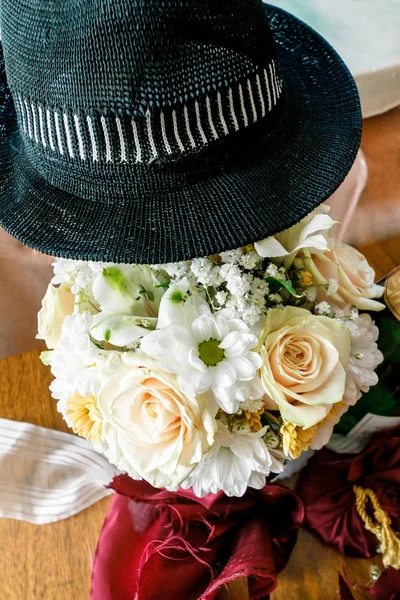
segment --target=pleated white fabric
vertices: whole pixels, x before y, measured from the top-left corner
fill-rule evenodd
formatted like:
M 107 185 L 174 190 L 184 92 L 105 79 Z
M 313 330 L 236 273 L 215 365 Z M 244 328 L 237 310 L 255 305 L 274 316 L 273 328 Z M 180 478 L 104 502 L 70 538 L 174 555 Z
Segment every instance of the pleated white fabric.
M 105 487 L 118 472 L 85 440 L 76 436 L 26 423 L 4 419 L 0 419 L 0 517 L 12 518 L 38 524 L 44 524 L 58 521 L 78 513 L 113 492 Z

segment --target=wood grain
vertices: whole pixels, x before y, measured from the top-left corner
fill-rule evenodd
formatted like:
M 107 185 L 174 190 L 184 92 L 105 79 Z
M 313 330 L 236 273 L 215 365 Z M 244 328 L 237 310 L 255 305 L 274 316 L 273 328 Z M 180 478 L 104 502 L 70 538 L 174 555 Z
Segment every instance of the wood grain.
M 353 215 L 351 223 L 346 232 L 346 242 L 358 246 L 366 246 L 386 240 L 400 235 L 400 107 L 383 114 L 363 121 L 363 130 L 361 146 L 366 158 L 368 169 L 368 182 Z
M 0 358 L 26 351 L 35 347 L 44 349 L 44 343 L 35 339 L 37 328 L 37 314 L 41 305 L 41 300 L 45 293 L 48 284 L 52 276 L 51 257 L 39 253 L 27 248 L 4 231 L 0 229 L 0 279 L 4 286 L 4 291 L 0 296 Z
M 376 279 L 379 280 L 386 276 L 394 269 L 400 265 L 400 235 L 381 242 L 359 247 L 359 249 L 365 256 L 370 264 L 374 268 L 376 275 Z
M 333 600 L 339 597 L 338 574 L 340 572 L 345 574 L 355 600 L 370 600 L 370 596 L 362 586 L 368 586 L 370 579 L 369 569 L 373 565 L 383 568 L 380 557 L 369 559 L 357 559 L 345 557 L 338 552 L 321 541 L 314 534 L 302 528 L 299 533 L 299 537 L 288 564 L 278 578 L 278 587 L 271 595 L 271 600 Z
M 91 564 L 102 524 L 111 498 L 106 498 L 75 516 L 57 523 L 39 526 L 10 519 L 0 519 L 0 531 L 1 549 L 0 570 L 2 577 L 0 588 L 0 600 L 88 600 L 89 595 Z M 33 423 L 39 425 L 64 431 L 69 430 L 56 408 L 56 402 L 50 397 L 48 386 L 51 380 L 50 370 L 42 365 L 37 350 L 0 360 L 0 417 Z

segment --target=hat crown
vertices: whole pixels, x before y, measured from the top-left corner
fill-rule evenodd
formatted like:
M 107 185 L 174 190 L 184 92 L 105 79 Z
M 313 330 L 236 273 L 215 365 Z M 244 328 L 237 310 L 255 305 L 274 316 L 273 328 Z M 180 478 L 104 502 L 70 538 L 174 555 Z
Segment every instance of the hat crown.
M 244 245 L 283 230 L 301 218 L 335 190 L 353 161 L 359 142 L 360 126 L 359 105 L 354 81 L 332 48 L 317 34 L 288 13 L 254 0 L 0 0 L 3 45 L 0 50 L 0 224 L 28 245 L 50 254 L 78 259 L 157 264 L 193 258 Z
M 3 0 L 1 10 L 1 16 L 8 81 L 12 90 L 57 107 L 69 106 L 74 110 L 126 113 L 136 115 L 154 107 L 174 106 L 230 84 L 254 71 L 276 56 L 264 6 L 261 0 L 147 0 L 125 0 L 118 2 L 103 0 L 72 0 L 66 3 L 55 0 L 40 0 L 29 4 L 21 0 Z
M 229 153 L 225 147 L 238 132 L 247 132 L 251 125 L 263 121 L 264 126 L 273 128 L 282 113 L 284 102 L 283 85 L 279 78 L 274 45 L 265 8 L 261 0 L 151 0 L 124 0 L 117 3 L 106 0 L 73 0 L 61 3 L 57 0 L 39 0 L 22 8 L 23 0 L 4 0 L 1 6 L 6 71 L 28 157 L 35 170 L 62 188 L 75 193 L 71 167 L 84 182 L 79 182 L 80 193 L 89 196 L 97 195 L 99 176 L 98 163 L 110 167 L 112 181 L 119 186 L 123 178 L 134 194 L 154 191 L 153 166 L 144 173 L 144 187 L 137 188 L 140 174 L 134 168 L 127 169 L 115 180 L 115 168 L 122 165 L 172 164 L 188 155 L 197 154 L 203 162 L 193 168 L 208 171 L 210 146 L 223 156 L 212 161 L 216 169 L 222 169 Z M 163 188 L 168 189 L 169 183 L 164 179 Z

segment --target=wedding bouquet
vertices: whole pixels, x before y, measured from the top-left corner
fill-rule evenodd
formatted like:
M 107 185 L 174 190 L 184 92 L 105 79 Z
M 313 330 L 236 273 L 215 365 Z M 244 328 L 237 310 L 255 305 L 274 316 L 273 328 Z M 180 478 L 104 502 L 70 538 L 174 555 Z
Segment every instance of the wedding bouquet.
M 48 287 L 39 316 L 39 336 L 50 349 L 41 355 L 55 377 L 50 389 L 64 418 L 73 431 L 88 440 L 118 468 L 135 479 L 145 479 L 155 487 L 168 489 L 189 488 L 199 497 L 222 490 L 229 496 L 242 496 L 248 487 L 261 489 L 270 475 L 284 471 L 285 465 L 310 447 L 317 450 L 327 443 L 341 416 L 378 380 L 374 370 L 383 358 L 377 347 L 378 330 L 368 312 L 385 309 L 378 300 L 384 289 L 374 283 L 374 271 L 356 249 L 335 241 L 327 206 L 321 206 L 294 226 L 274 236 L 242 248 L 184 262 L 146 266 L 55 259 L 53 281 Z

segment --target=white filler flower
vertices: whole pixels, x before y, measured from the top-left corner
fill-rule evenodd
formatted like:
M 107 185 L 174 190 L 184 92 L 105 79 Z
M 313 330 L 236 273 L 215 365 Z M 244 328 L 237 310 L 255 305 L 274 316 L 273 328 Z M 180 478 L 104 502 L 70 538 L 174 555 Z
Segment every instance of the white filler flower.
M 380 332 L 369 314 L 363 313 L 355 319 L 356 328 L 350 328 L 351 338 L 351 346 L 350 357 L 347 372 L 345 398 L 348 404 L 352 405 L 360 398 L 362 392 L 368 392 L 370 387 L 378 384 L 378 377 L 375 371 L 377 367 L 383 360 L 383 356 L 376 343 Z M 341 320 L 343 324 L 347 325 L 346 320 Z
M 251 398 L 253 391 L 261 389 L 256 385 L 243 385 L 244 382 L 254 383 L 257 371 L 261 366 L 261 357 L 253 349 L 257 346 L 258 340 L 234 311 L 224 309 L 212 314 L 206 301 L 199 296 L 187 297 L 186 282 L 184 281 L 171 287 L 160 302 L 158 329 L 141 340 L 142 350 L 149 356 L 158 361 L 160 367 L 177 375 L 180 388 L 186 395 L 199 394 L 211 389 L 219 406 L 228 413 L 236 412 L 243 398 L 243 389 L 247 388 Z
M 94 318 L 88 313 L 77 313 L 66 317 L 63 323 L 61 337 L 51 356 L 51 371 L 55 378 L 49 387 L 55 399 L 65 400 L 69 395 L 79 393 L 83 398 L 92 395 L 96 396 L 100 385 L 98 377 L 98 366 L 104 362 L 104 354 L 90 341 L 89 331 Z
M 282 463 L 271 455 L 265 443 L 262 438 L 266 432 L 266 427 L 255 433 L 245 430 L 230 431 L 223 423 L 218 422 L 218 431 L 214 445 L 190 475 L 180 486 L 185 489 L 192 488 L 196 496 L 202 497 L 210 493 L 217 493 L 222 489 L 227 496 L 243 496 L 249 486 L 258 490 L 265 486 L 267 476 L 272 472 L 282 472 L 284 468 Z

